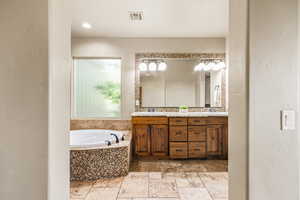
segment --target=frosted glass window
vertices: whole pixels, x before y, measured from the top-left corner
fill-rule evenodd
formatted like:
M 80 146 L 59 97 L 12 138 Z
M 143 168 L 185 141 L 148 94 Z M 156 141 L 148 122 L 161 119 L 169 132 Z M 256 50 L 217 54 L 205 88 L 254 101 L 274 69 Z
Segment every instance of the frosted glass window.
M 120 118 L 121 102 L 121 59 L 74 59 L 74 99 L 73 103 L 74 107 L 74 118 Z

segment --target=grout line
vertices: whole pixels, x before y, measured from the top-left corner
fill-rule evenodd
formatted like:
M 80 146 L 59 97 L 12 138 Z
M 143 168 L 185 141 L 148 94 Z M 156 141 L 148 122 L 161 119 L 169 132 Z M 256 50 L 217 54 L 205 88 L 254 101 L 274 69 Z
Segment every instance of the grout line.
M 119 195 L 124 182 L 125 177 L 123 177 L 122 181 L 119 187 L 118 194 L 117 192 L 116 200 L 119 198 Z M 127 177 L 129 174 L 128 172 L 128 174 Z M 130 199 L 131 199 L 131 198 L 130 197 Z
M 84 200 L 86 200 L 88 196 L 93 188 L 93 187 L 96 182 L 95 180 L 91 185 L 90 189 L 89 190 L 83 199 Z
M 180 197 L 179 189 L 177 181 L 177 178 L 175 177 L 174 176 L 175 180 L 175 184 L 176 190 L 179 200 L 181 200 L 181 195 Z M 178 172 L 177 171 L 177 173 L 178 173 Z
M 150 172 L 146 172 L 148 173 L 148 193 L 147 198 L 150 198 Z
M 204 179 L 203 181 L 201 177 L 198 172 L 197 174 L 201 181 L 207 191 L 211 198 L 211 200 L 214 200 L 215 199 L 212 194 L 208 189 L 206 185 Z M 207 172 L 206 171 L 206 173 L 207 173 Z M 205 174 L 205 173 L 204 172 L 204 174 Z

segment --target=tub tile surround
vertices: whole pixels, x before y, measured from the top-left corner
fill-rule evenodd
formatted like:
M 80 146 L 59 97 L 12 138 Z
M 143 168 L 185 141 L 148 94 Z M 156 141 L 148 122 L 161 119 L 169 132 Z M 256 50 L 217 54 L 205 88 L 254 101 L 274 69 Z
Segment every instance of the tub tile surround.
M 96 180 L 100 178 L 106 177 L 127 176 L 129 169 L 129 146 L 124 146 L 126 147 L 100 149 L 82 150 L 72 150 L 70 154 L 70 177 L 71 181 L 91 181 Z
M 118 130 L 131 130 L 131 120 L 107 120 L 89 119 L 72 119 L 71 121 L 70 128 L 71 130 L 88 129 L 99 129 Z
M 91 181 L 98 180 L 102 178 L 120 177 L 128 175 L 130 165 L 131 157 L 131 142 L 132 138 L 131 131 L 121 131 L 124 135 L 124 141 L 121 141 L 118 143 L 111 144 L 110 146 L 92 147 L 71 147 L 70 152 L 70 181 Z M 102 185 L 99 181 L 98 185 Z
M 227 172 L 186 173 L 184 172 L 175 173 L 149 172 L 131 172 L 123 179 L 117 178 L 107 179 L 103 179 L 101 185 L 96 182 L 80 183 L 76 182 L 71 184 L 71 200 L 93 200 L 97 199 L 114 200 L 200 200 L 228 200 L 228 176 Z M 112 182 L 117 183 L 112 185 Z

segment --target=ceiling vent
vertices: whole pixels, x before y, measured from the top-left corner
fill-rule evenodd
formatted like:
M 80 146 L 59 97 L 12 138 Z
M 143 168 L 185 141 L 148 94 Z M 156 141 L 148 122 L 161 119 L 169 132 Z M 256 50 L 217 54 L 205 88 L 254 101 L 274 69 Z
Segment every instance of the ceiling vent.
M 131 11 L 129 12 L 130 20 L 133 21 L 142 21 L 143 19 L 143 12 L 141 11 Z

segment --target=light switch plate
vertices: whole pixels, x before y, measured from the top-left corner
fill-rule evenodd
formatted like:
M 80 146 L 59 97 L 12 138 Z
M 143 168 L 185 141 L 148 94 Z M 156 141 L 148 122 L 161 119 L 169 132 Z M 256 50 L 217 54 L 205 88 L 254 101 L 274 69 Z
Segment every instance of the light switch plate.
M 294 110 L 284 110 L 282 111 L 281 112 L 281 129 L 282 131 L 291 130 L 295 130 L 296 128 L 296 114 Z

